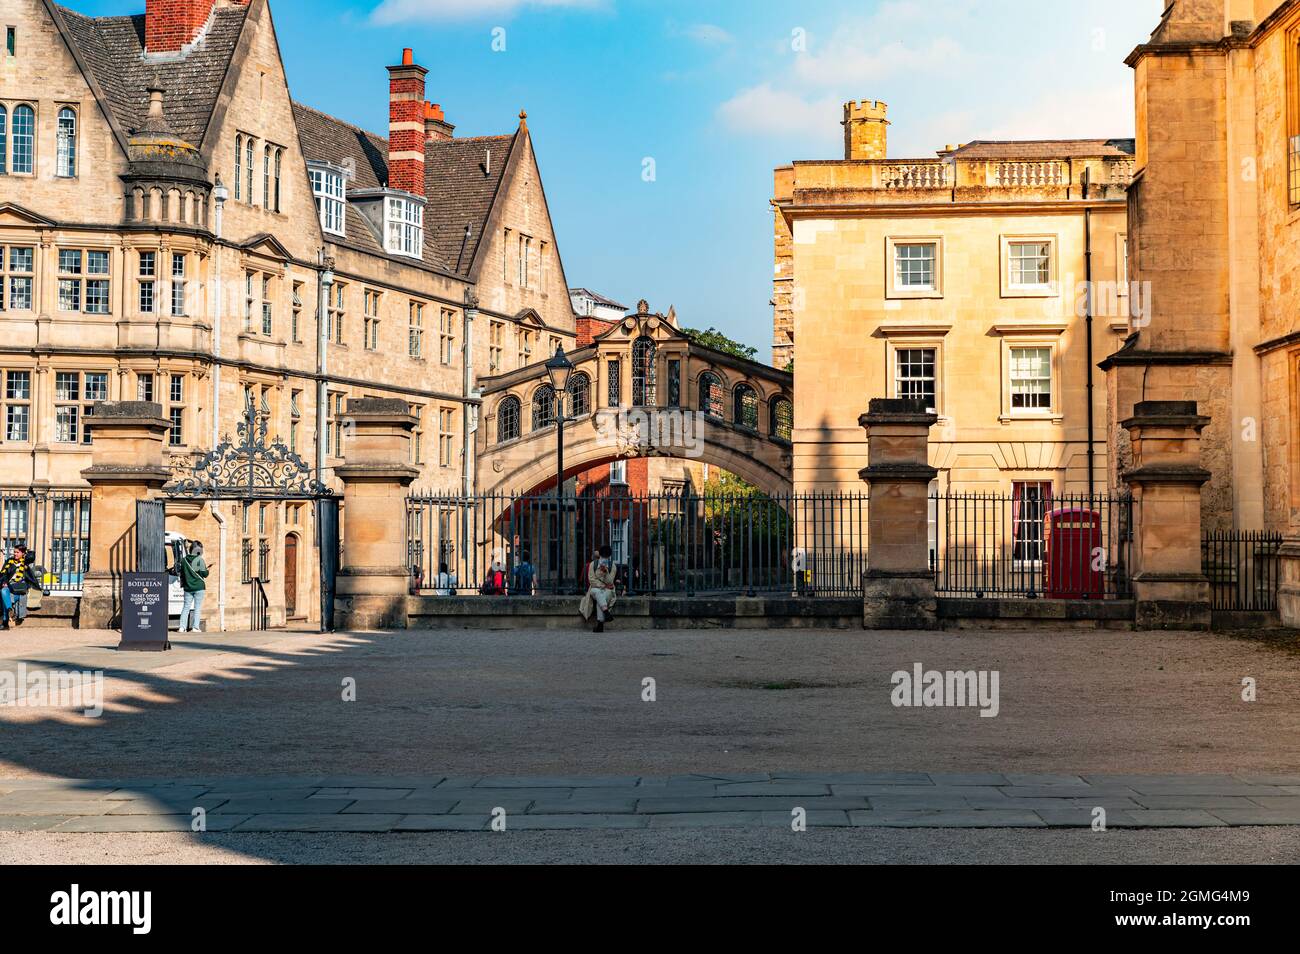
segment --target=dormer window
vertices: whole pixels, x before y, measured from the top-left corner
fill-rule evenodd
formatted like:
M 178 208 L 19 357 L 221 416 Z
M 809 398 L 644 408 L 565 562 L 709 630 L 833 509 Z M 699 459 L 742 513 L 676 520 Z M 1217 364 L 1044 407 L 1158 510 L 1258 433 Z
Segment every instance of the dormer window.
M 322 229 L 326 232 L 338 235 L 345 235 L 346 213 L 344 175 L 342 171 L 325 166 L 312 165 L 309 169 L 310 179 Z
M 386 251 L 391 254 L 408 256 L 418 258 L 422 257 L 424 236 L 423 223 L 424 208 L 422 203 L 412 198 L 388 196 L 385 201 L 385 223 Z

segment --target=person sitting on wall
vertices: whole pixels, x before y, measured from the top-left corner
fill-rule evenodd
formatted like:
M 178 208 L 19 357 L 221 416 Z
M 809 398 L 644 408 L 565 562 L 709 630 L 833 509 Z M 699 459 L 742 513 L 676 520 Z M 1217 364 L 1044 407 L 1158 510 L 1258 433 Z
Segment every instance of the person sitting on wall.
M 584 619 L 591 621 L 594 612 L 596 620 L 593 629 L 593 633 L 603 633 L 605 621 L 610 621 L 614 618 L 610 611 L 616 600 L 616 571 L 613 564 L 611 546 L 605 545 L 600 547 L 595 559 L 588 565 L 587 574 L 589 585 L 586 595 L 582 599 L 579 609 Z
M 536 570 L 531 562 L 529 550 L 523 550 L 522 555 L 522 561 L 514 568 L 511 589 L 511 595 L 533 595 L 535 588 Z
M 439 571 L 435 579 L 434 596 L 455 596 L 458 584 L 457 575 L 453 572 L 449 572 L 447 563 L 443 562 L 439 564 Z
M 36 574 L 34 566 L 34 554 L 30 559 L 26 544 L 19 544 L 15 549 L 14 554 L 0 569 L 0 585 L 8 589 L 12 600 L 12 615 L 15 625 L 22 625 L 28 614 L 28 592 L 33 586 L 44 594 L 42 582 Z M 8 628 L 8 619 L 6 619 L 4 628 Z
M 504 595 L 506 591 L 506 576 L 503 565 L 498 561 L 494 561 L 480 589 L 481 595 Z

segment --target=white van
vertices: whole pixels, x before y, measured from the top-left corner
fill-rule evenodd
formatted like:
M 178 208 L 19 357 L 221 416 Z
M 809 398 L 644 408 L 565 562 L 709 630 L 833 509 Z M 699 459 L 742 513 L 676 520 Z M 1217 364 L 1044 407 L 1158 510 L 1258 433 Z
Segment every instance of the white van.
M 168 606 L 169 628 L 178 630 L 183 604 L 184 593 L 178 576 L 169 572 L 168 583 Z M 166 551 L 165 564 L 169 571 L 175 568 L 179 554 L 184 552 L 188 542 L 182 534 L 172 531 L 165 531 L 165 547 Z

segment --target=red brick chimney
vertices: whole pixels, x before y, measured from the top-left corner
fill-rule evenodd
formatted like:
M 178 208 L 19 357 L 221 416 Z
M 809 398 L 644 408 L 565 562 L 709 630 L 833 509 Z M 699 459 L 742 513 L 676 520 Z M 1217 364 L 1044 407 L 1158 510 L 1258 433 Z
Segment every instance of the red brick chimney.
M 446 122 L 444 112 L 440 105 L 426 102 L 424 106 L 426 141 L 445 141 L 454 138 L 454 125 Z
M 426 131 L 425 86 L 426 69 L 414 63 L 413 50 L 404 48 L 401 65 L 387 67 L 390 74 L 390 109 L 388 175 L 388 187 L 425 196 L 425 178 L 424 174 Z
M 193 41 L 208 21 L 211 13 L 218 0 L 146 0 L 145 29 L 145 51 L 151 53 L 180 52 L 184 45 Z M 229 4 L 247 5 L 251 0 L 225 0 Z

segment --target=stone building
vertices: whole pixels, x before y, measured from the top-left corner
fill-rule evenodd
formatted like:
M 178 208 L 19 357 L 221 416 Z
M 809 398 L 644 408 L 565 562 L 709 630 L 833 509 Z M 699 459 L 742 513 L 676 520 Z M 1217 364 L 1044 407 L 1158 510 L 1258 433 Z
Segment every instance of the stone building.
M 85 422 L 99 400 L 157 400 L 170 421 L 171 462 L 179 471 L 236 429 L 248 406 L 287 447 L 320 468 L 327 485 L 349 450 L 342 412 L 349 397 L 401 398 L 418 419 L 411 454 L 421 490 L 456 492 L 475 487 L 476 379 L 536 362 L 575 340 L 576 322 L 525 116 L 509 134 L 459 138 L 441 108 L 426 99 L 426 73 L 408 49 L 389 71 L 388 135 L 362 130 L 291 98 L 268 0 L 145 0 L 141 15 L 92 18 L 43 0 L 6 3 L 0 64 L 0 316 L 5 387 L 0 459 L 5 543 L 67 535 L 69 517 L 40 510 L 45 496 L 78 489 L 90 458 Z M 241 582 L 250 572 L 270 580 L 271 620 L 314 618 L 318 605 L 311 505 L 273 502 L 175 505 L 168 527 L 204 541 L 215 564 L 207 610 L 213 628 L 245 624 L 250 600 Z
M 931 464 L 940 471 L 936 489 L 1036 497 L 1106 489 L 1105 387 L 1095 363 L 1116 349 L 1127 331 L 1126 190 L 1133 167 L 1132 140 L 977 142 L 943 148 L 934 158 L 888 159 L 886 105 L 864 101 L 844 106 L 845 152 L 843 159 L 800 161 L 775 169 L 774 365 L 784 367 L 797 356 L 794 444 L 794 490 L 861 490 L 859 472 L 867 463 L 859 416 L 872 398 L 922 397 L 940 418 L 931 435 Z

